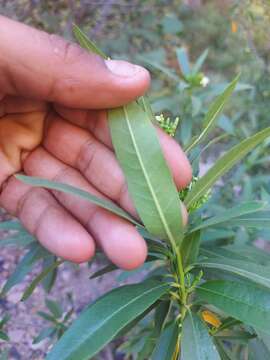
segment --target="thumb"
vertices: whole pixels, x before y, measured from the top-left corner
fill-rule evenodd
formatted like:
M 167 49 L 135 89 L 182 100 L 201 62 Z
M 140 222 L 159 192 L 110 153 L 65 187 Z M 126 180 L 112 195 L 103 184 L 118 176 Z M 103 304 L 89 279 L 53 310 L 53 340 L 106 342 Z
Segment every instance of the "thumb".
M 150 82 L 149 73 L 144 68 L 124 61 L 108 60 L 103 60 L 99 56 L 89 53 L 75 44 L 68 42 L 60 37 L 42 32 L 25 25 L 0 16 L 0 88 L 5 94 L 22 96 L 30 98 L 55 102 L 69 107 L 80 108 L 107 108 L 119 106 L 129 102 L 144 93 L 148 87 Z

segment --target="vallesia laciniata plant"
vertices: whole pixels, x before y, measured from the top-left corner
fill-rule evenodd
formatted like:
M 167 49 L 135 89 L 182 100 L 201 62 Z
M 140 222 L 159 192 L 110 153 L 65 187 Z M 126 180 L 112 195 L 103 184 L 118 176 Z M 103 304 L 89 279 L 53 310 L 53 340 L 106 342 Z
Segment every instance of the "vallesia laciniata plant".
M 17 175 L 18 179 L 34 186 L 40 186 L 73 194 L 96 204 L 124 218 L 135 225 L 147 241 L 149 253 L 145 266 L 151 269 L 142 282 L 116 288 L 89 305 L 65 331 L 47 356 L 45 360 L 87 360 L 93 358 L 107 344 L 118 337 L 128 339 L 120 348 L 126 355 L 126 359 L 180 360 L 197 360 L 270 359 L 270 258 L 265 252 L 245 244 L 241 249 L 235 245 L 221 246 L 203 241 L 205 232 L 217 233 L 221 225 L 230 230 L 239 227 L 269 227 L 270 208 L 266 196 L 261 200 L 244 202 L 206 217 L 204 212 L 213 184 L 258 145 L 267 146 L 266 140 L 270 135 L 270 128 L 266 128 L 237 144 L 218 158 L 212 167 L 202 177 L 194 179 L 188 188 L 178 193 L 164 159 L 153 123 L 160 125 L 172 136 L 179 122 L 181 131 L 181 119 L 172 121 L 161 116 L 155 117 L 146 96 L 123 107 L 109 111 L 109 124 L 113 143 L 118 160 L 125 174 L 129 190 L 141 220 L 137 221 L 116 205 L 77 188 L 41 179 Z M 55 258 L 40 246 L 16 221 L 2 223 L 0 228 L 18 230 L 17 236 L 3 240 L 2 244 L 14 243 L 27 247 L 28 251 L 2 289 L 2 296 L 29 272 L 36 261 L 43 260 L 43 270 L 33 281 L 23 294 L 22 300 L 26 300 L 41 281 L 49 292 L 53 284 L 58 266 L 64 261 Z M 238 81 L 237 76 L 210 107 L 203 120 L 203 130 L 185 147 L 190 159 L 200 155 L 201 144 L 210 145 L 209 134 L 214 129 L 217 119 Z M 105 54 L 94 45 L 76 25 L 73 32 L 81 46 L 106 58 Z M 189 225 L 184 228 L 180 216 L 182 200 L 190 213 Z M 101 276 L 116 269 L 110 264 L 91 277 Z M 197 74 L 193 74 L 192 82 Z

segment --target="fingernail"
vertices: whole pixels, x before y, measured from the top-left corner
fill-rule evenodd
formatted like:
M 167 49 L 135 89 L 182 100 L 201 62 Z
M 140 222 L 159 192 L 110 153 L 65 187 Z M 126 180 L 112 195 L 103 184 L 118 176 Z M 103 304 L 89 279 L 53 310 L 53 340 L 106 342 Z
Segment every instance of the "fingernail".
M 105 63 L 109 70 L 114 74 L 118 76 L 127 77 L 132 77 L 139 72 L 143 70 L 140 66 L 134 65 L 130 63 L 125 61 L 115 60 L 106 60 Z

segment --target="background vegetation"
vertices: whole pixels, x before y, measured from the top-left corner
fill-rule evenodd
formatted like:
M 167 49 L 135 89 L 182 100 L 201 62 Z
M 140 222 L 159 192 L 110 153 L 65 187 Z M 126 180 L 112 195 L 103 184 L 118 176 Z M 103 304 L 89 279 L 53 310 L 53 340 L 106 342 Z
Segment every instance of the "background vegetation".
M 196 154 L 192 154 L 195 175 L 204 173 L 222 153 L 244 138 L 267 126 L 269 121 L 270 79 L 269 31 L 270 7 L 268 0 L 214 1 L 109 1 L 5 1 L 1 0 L 0 5 L 0 13 L 25 22 L 50 32 L 55 32 L 71 39 L 71 29 L 73 21 L 78 24 L 99 44 L 105 52 L 116 58 L 125 58 L 142 64 L 150 69 L 153 75 L 153 82 L 149 97 L 154 110 L 158 114 L 162 112 L 173 119 L 179 116 L 179 125 L 175 136 L 185 147 L 200 127 L 202 119 L 214 97 L 221 93 L 229 82 L 240 72 L 241 77 L 234 94 L 218 122 L 218 127 L 212 136 L 219 139 L 217 143 L 205 150 L 201 162 L 196 162 Z M 218 183 L 212 192 L 207 210 L 209 216 L 222 209 L 236 205 L 243 200 L 257 199 L 269 201 L 270 195 L 269 159 L 269 148 L 260 145 L 227 177 Z M 239 226 L 235 232 L 226 227 L 204 233 L 203 241 L 210 243 L 244 245 L 251 244 L 266 250 L 270 249 L 269 242 L 270 228 L 266 221 L 262 229 L 247 229 Z M 57 320 L 57 327 L 54 332 L 49 330 L 43 336 L 61 335 L 72 313 L 73 306 L 69 300 L 65 303 L 64 316 L 54 304 L 47 302 L 47 306 Z M 113 357 L 124 358 L 125 346 L 115 354 L 119 343 L 114 343 L 110 350 Z M 191 72 L 187 69 L 199 65 L 198 58 L 204 61 L 199 71 Z M 0 330 L 4 334 L 8 333 L 9 322 L 4 321 Z M 38 355 L 19 353 L 21 359 L 30 358 L 36 359 Z M 1 349 L 10 349 L 10 344 L 1 342 Z M 48 341 L 42 345 L 42 350 L 48 349 Z M 125 272 L 121 277 L 128 277 Z M 148 271 L 145 267 L 141 271 Z

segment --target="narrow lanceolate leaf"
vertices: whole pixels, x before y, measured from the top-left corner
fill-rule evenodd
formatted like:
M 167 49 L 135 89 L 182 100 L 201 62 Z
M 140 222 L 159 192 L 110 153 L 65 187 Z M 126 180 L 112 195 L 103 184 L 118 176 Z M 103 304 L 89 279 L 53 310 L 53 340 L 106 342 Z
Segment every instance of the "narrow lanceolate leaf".
M 248 138 L 240 143 L 236 145 L 218 160 L 212 168 L 202 177 L 201 177 L 188 194 L 185 200 L 186 205 L 188 208 L 195 202 L 205 193 L 209 190 L 216 181 L 227 172 L 249 152 L 255 147 L 260 144 L 266 139 L 270 136 L 270 127 L 267 128 Z
M 267 289 L 260 288 L 255 285 L 226 281 L 220 280 L 222 281 L 209 281 L 199 286 L 196 291 L 197 295 L 201 301 L 205 301 L 215 306 L 223 311 L 227 314 L 235 318 L 268 334 L 270 334 L 270 291 Z
M 207 112 L 203 121 L 203 125 L 204 127 L 201 133 L 193 140 L 191 144 L 190 144 L 186 147 L 185 151 L 188 152 L 193 148 L 203 141 L 209 134 L 215 125 L 218 117 L 222 111 L 227 101 L 231 95 L 234 90 L 237 83 L 239 79 L 239 74 L 228 86 L 225 90 L 215 101 Z
M 90 40 L 88 36 L 75 24 L 73 24 L 73 32 L 74 36 L 78 42 L 81 46 L 82 47 L 100 56 L 105 59 L 107 59 L 108 58 L 104 52 L 100 49 L 98 47 L 94 42 Z
M 178 326 L 176 322 L 173 322 L 173 323 L 166 327 L 161 334 L 154 351 L 153 355 L 151 356 L 151 360 L 171 360 L 177 349 L 178 333 Z
M 47 360 L 87 360 L 93 357 L 97 353 L 121 331 L 125 327 L 153 304 L 164 294 L 169 290 L 169 285 L 155 280 L 148 280 L 140 284 L 132 285 L 127 285 L 113 290 L 97 300 L 94 304 L 92 304 L 84 311 L 67 331 L 45 359 Z
M 190 230 L 190 232 L 194 232 L 198 230 L 204 229 L 208 227 L 211 227 L 226 223 L 230 221 L 231 220 L 235 219 L 236 223 L 237 223 L 238 218 L 243 215 L 252 214 L 259 212 L 266 208 L 267 204 L 267 203 L 260 201 L 251 201 L 249 202 L 245 202 L 229 209 L 224 210 L 224 211 L 217 215 L 204 221 L 200 224 Z
M 25 291 L 22 296 L 21 301 L 25 301 L 26 300 L 31 296 L 34 291 L 36 287 L 48 274 L 59 266 L 65 261 L 62 260 L 58 260 L 56 261 L 46 268 L 33 280 L 29 286 Z
M 21 230 L 25 231 L 25 230 L 19 221 L 9 220 L 11 221 L 8 221 L 0 222 L 0 230 L 16 230 L 20 231 Z
M 50 256 L 49 252 L 38 244 L 39 243 L 32 243 L 29 250 L 26 254 L 21 260 L 12 274 L 8 279 L 3 288 L 1 292 L 1 296 L 2 295 L 6 293 L 14 286 L 23 280 L 26 275 L 31 271 L 36 263 L 42 259 L 47 257 Z
M 181 360 L 220 360 L 220 357 L 216 348 L 209 334 L 206 326 L 200 318 L 195 314 L 189 311 L 185 319 L 183 324 L 181 345 L 182 353 Z
M 138 226 L 142 226 L 137 222 L 126 212 L 112 202 L 111 201 L 96 197 L 96 196 L 90 193 L 72 186 L 47 180 L 41 178 L 33 177 L 22 175 L 16 175 L 16 178 L 32 186 L 38 187 L 42 187 L 53 190 L 61 191 L 65 193 L 73 195 L 78 196 L 94 204 L 112 212 L 121 217 L 133 223 Z
M 182 238 L 182 230 L 181 205 L 175 185 L 162 153 L 155 129 L 145 111 L 143 111 L 139 105 L 134 102 L 124 107 L 115 109 L 109 111 L 109 122 L 113 143 L 117 157 L 124 172 L 127 180 L 129 190 L 141 219 L 149 232 L 159 238 L 166 239 L 173 244 L 179 243 Z
M 270 289 L 270 280 L 269 276 L 270 272 L 270 266 L 264 266 L 246 261 L 236 259 L 224 258 L 211 258 L 213 259 L 202 260 L 196 264 L 201 268 L 208 268 L 225 271 L 250 280 L 258 284 Z

